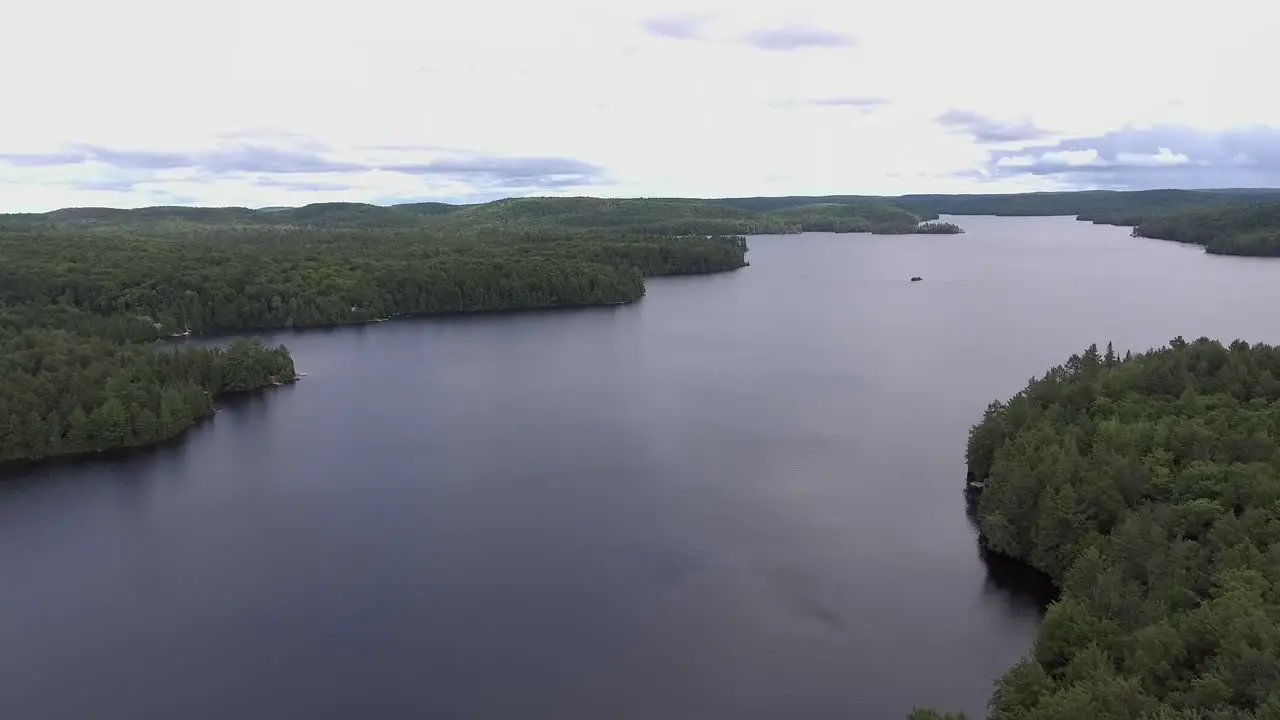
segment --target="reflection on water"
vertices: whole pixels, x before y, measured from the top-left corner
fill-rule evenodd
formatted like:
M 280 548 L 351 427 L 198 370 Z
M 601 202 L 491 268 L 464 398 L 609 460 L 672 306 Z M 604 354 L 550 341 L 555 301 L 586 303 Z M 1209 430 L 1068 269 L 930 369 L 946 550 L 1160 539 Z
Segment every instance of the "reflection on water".
M 1058 591 L 1047 575 L 1027 565 L 1000 554 L 992 552 L 980 543 L 978 551 L 987 571 L 987 588 L 1005 595 L 1013 605 L 1042 615 L 1051 602 L 1057 599 Z
M 981 535 L 978 523 L 978 506 L 980 492 L 966 485 L 963 492 L 965 512 L 978 537 L 976 543 L 978 554 L 986 569 L 986 588 L 990 591 L 1007 597 L 1011 605 L 1026 612 L 1033 612 L 1042 617 L 1050 604 L 1058 598 L 1059 590 L 1047 575 L 1033 567 L 1002 554 L 990 550 Z

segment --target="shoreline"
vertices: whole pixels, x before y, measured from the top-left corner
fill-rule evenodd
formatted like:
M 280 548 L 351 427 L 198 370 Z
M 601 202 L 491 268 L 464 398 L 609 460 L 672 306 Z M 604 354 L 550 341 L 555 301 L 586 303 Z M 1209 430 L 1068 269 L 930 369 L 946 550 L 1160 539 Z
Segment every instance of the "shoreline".
M 471 316 L 490 316 L 589 310 L 629 306 L 641 301 L 647 293 L 643 292 L 633 299 L 608 302 L 479 309 L 397 313 L 393 313 L 384 317 L 335 322 L 231 328 L 172 335 L 167 334 L 143 343 L 176 345 L 194 339 L 211 340 L 233 337 L 251 337 L 260 333 L 274 333 L 282 331 L 317 331 L 403 321 L 437 318 L 454 319 Z M 685 272 L 657 273 L 643 276 L 645 280 L 652 278 L 695 277 L 730 273 L 749 267 L 750 263 L 745 261 L 739 266 L 703 272 Z
M 151 452 L 160 447 L 181 442 L 190 431 L 215 417 L 221 408 L 215 406 L 213 411 L 193 418 L 191 422 L 173 434 L 142 443 L 117 446 L 109 448 L 64 452 L 36 457 L 12 459 L 0 461 L 0 483 L 17 480 L 20 474 L 60 464 L 70 465 L 96 461 L 100 459 L 117 459 Z M 274 380 L 251 389 L 227 392 L 214 396 L 213 400 L 245 398 L 259 395 L 267 391 L 296 385 L 306 373 L 297 373 L 294 378 L 287 380 Z
M 190 341 L 231 340 L 284 331 L 315 331 L 380 324 L 384 322 L 442 318 L 455 319 L 467 316 L 485 316 L 545 312 L 582 311 L 631 305 L 643 299 L 645 293 L 642 288 L 640 295 L 631 299 L 601 303 L 590 303 L 416 313 L 394 313 L 385 317 L 317 324 L 222 329 L 205 333 L 192 331 L 176 334 L 166 334 L 149 341 L 137 341 L 138 345 L 166 346 L 174 349 Z M 104 459 L 124 457 L 137 453 L 150 452 L 164 445 L 181 442 L 188 431 L 212 418 L 221 408 L 215 407 L 212 412 L 193 418 L 191 422 L 173 434 L 147 442 L 108 448 L 56 453 L 37 457 L 0 460 L 0 482 L 10 481 L 25 472 L 60 463 L 81 463 Z M 245 390 L 226 392 L 213 396 L 212 400 L 257 395 L 267 390 L 297 384 L 307 373 L 295 371 L 294 377 L 286 380 L 272 379 L 260 386 Z M 745 260 L 740 265 L 704 272 L 685 272 L 657 273 L 643 277 L 690 277 L 731 272 L 750 266 Z

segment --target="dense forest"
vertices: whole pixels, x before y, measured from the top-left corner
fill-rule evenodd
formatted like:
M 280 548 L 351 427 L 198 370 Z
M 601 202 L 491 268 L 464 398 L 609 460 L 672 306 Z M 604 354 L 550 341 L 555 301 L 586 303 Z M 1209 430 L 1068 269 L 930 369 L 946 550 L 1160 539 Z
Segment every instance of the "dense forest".
M 167 336 L 365 322 L 397 316 L 628 303 L 643 296 L 645 275 L 716 272 L 745 266 L 745 233 L 819 232 L 956 233 L 953 224 L 924 222 L 937 216 L 882 200 L 849 197 L 838 203 L 791 202 L 772 208 L 739 207 L 730 202 L 684 199 L 514 198 L 474 205 L 419 203 L 385 207 L 356 203 L 322 203 L 293 208 L 71 208 L 45 213 L 0 215 L 0 341 L 7 355 L 0 367 L 0 424 L 7 430 L 0 448 L 0 462 L 144 444 L 171 436 L 212 411 L 216 395 L 294 379 L 288 350 L 248 343 L 226 349 L 165 349 L 141 345 Z
M 771 213 L 776 211 L 811 205 L 854 205 L 887 204 L 903 209 L 909 209 L 922 220 L 937 219 L 937 214 L 924 207 L 910 208 L 895 197 L 848 195 L 827 195 L 825 196 L 766 196 L 719 198 L 710 199 L 709 202 L 725 205 L 757 213 Z
M 60 330 L 30 329 L 17 332 L 5 327 L 0 338 L 0 462 L 145 445 L 177 435 L 199 419 L 214 413 L 214 397 L 294 380 L 293 362 L 286 349 L 265 347 L 259 342 L 239 340 L 226 348 L 159 349 Z
M 105 208 L 72 208 L 45 213 L 0 215 L 0 229 L 24 231 L 109 230 L 182 232 L 196 229 L 237 227 L 251 228 L 378 230 L 411 230 L 456 234 L 519 232 L 617 232 L 666 236 L 780 234 L 810 231 L 911 233 L 919 222 L 936 218 L 936 214 L 880 199 L 848 197 L 838 202 L 794 202 L 768 210 L 740 206 L 733 201 L 670 198 L 612 199 L 581 197 L 507 198 L 476 205 L 450 205 L 439 203 L 404 204 L 385 207 L 356 203 L 319 203 L 301 207 L 272 209 L 157 207 L 128 210 Z
M 643 296 L 645 275 L 716 272 L 745 266 L 746 240 L 739 236 L 672 237 L 615 232 L 470 229 L 451 232 L 393 226 L 375 229 L 314 229 L 249 223 L 218 225 L 223 209 L 192 208 L 179 211 L 58 211 L 59 222 L 0 225 L 0 347 L 5 355 L 0 365 L 0 462 L 147 444 L 172 436 L 212 411 L 216 396 L 295 379 L 288 350 L 239 341 L 226 349 L 172 349 L 153 342 L 173 335 L 364 322 L 406 315 L 629 303 Z
M 888 204 L 907 210 L 922 220 L 934 220 L 941 214 L 959 215 L 1030 216 L 1079 216 L 1081 220 L 1118 225 L 1135 225 L 1153 214 L 1196 207 L 1280 199 L 1280 189 L 1246 189 L 1190 190 L 1166 189 L 1134 191 L 1070 191 L 996 194 L 913 194 L 893 197 L 844 195 L 720 198 L 709 201 L 759 213 L 771 213 L 784 209 L 823 204 Z
M 173 433 L 153 428 L 147 414 L 160 416 L 159 396 L 150 389 L 174 386 L 194 419 L 210 409 L 209 401 L 195 402 L 195 387 L 210 398 L 223 391 L 221 366 L 243 354 L 254 358 L 253 386 L 292 378 L 287 351 L 250 345 L 235 352 L 192 350 L 165 356 L 182 367 L 129 373 L 156 352 L 130 345 L 172 335 L 372 321 L 402 315 L 626 303 L 642 296 L 644 275 L 712 272 L 744 266 L 745 234 L 813 231 L 946 234 L 963 232 L 956 224 L 936 221 L 939 214 L 1072 214 L 1115 222 L 1138 222 L 1140 234 L 1205 244 L 1213 252 L 1272 254 L 1278 246 L 1271 222 L 1280 203 L 1250 206 L 1240 203 L 1274 195 L 1267 191 L 1167 191 L 967 196 L 918 195 L 889 198 L 853 196 L 693 199 L 514 198 L 474 205 L 415 203 L 385 207 L 356 203 L 322 203 L 293 208 L 71 208 L 47 213 L 0 215 L 0 341 L 8 347 L 0 419 L 10 429 L 0 460 L 143 443 Z M 68 435 L 77 406 L 88 419 L 104 404 L 110 417 L 118 415 L 100 386 L 113 376 L 112 367 L 125 374 L 112 387 L 148 386 L 147 392 L 120 398 L 130 428 L 127 433 Z M 63 395 L 31 389 L 56 376 Z M 72 382 L 61 376 L 75 366 L 85 372 Z M 63 431 L 63 439 L 52 442 L 53 429 Z
M 0 301 L 11 308 L 9 325 L 34 328 L 57 326 L 123 340 L 145 340 L 186 331 L 205 332 L 361 322 L 398 315 L 609 304 L 632 301 L 644 294 L 642 275 L 711 272 L 743 266 L 746 241 L 740 237 L 676 238 L 617 235 L 587 238 L 569 234 L 499 236 L 461 241 L 412 233 L 369 231 L 306 231 L 259 228 L 205 231 L 170 240 L 111 233 L 83 236 L 34 233 L 0 235 L 0 253 L 7 259 L 0 271 Z
M 1008 194 L 869 196 L 844 195 L 724 198 L 635 198 L 547 197 L 509 198 L 481 204 L 459 205 L 431 202 L 381 206 L 358 203 L 319 203 L 298 207 L 254 209 L 242 208 L 156 207 L 128 210 L 105 208 L 71 208 L 44 213 L 0 215 L 0 229 L 31 231 L 75 230 L 182 231 L 212 228 L 342 229 L 347 230 L 415 230 L 451 234 L 519 232 L 619 232 L 652 235 L 736 235 L 814 231 L 893 233 L 916 232 L 917 224 L 938 218 L 939 214 L 1017 216 L 1072 215 L 1086 221 L 1117 225 L 1137 225 L 1168 215 L 1192 210 L 1233 207 L 1268 201 L 1280 202 L 1280 190 L 1272 189 L 1170 190 L 1045 192 Z
M 1153 216 L 1194 207 L 1228 205 L 1280 199 L 1280 190 L 1269 189 L 1215 190 L 1190 190 L 1165 189 L 1136 191 L 1089 191 L 972 195 L 906 195 L 892 200 L 914 212 L 959 215 L 1034 216 L 1073 215 L 1084 221 L 1116 225 L 1136 225 Z
M 1061 589 L 1061 598 L 1049 608 L 1031 655 L 1011 668 L 998 683 L 990 704 L 992 720 L 1102 718 L 1274 718 L 1280 716 L 1280 398 L 1280 348 L 1236 341 L 1227 346 L 1203 338 L 1190 343 L 1177 337 L 1165 348 L 1122 358 L 1093 346 L 1035 380 L 1009 401 L 992 403 L 970 434 L 967 451 L 971 479 L 984 484 L 978 503 L 979 524 L 989 548 L 1042 569 Z M 945 717 L 920 710 L 916 719 Z
M 1156 215 L 1138 224 L 1133 231 L 1134 236 L 1161 239 L 1203 245 L 1208 253 L 1234 255 L 1267 256 L 1280 256 L 1280 201 L 1191 208 L 1187 210 Z
M 931 221 L 922 223 L 909 232 L 919 234 L 962 234 L 964 231 L 961 227 L 953 223 L 940 221 Z

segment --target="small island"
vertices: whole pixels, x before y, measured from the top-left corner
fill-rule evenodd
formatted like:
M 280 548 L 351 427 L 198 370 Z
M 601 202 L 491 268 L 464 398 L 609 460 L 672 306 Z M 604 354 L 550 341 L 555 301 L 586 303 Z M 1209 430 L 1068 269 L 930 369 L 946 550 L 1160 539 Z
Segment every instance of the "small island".
M 894 235 L 913 234 L 960 234 L 964 232 L 962 228 L 950 222 L 936 221 L 925 221 L 907 226 L 882 228 L 872 231 L 876 234 Z
M 914 234 L 959 234 L 964 233 L 964 229 L 950 222 L 934 221 L 919 223 L 912 231 Z

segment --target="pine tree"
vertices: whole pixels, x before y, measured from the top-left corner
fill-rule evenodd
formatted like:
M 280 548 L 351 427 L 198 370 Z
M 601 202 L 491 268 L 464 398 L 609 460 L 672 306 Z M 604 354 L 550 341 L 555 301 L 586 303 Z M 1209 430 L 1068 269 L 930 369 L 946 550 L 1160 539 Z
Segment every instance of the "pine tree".
M 67 441 L 72 452 L 82 452 L 89 449 L 92 437 L 90 420 L 89 416 L 82 407 L 76 406 L 70 415 L 68 420 L 69 428 L 67 434 Z

